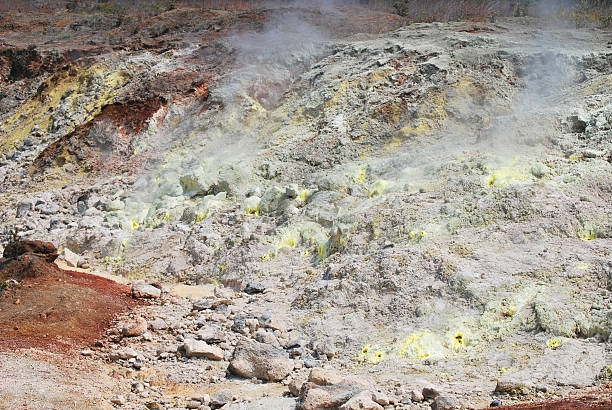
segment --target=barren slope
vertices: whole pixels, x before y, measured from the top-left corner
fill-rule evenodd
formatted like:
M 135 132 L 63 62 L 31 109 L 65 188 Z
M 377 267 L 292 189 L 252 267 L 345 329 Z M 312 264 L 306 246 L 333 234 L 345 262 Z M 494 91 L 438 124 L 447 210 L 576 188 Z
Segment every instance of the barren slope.
M 337 8 L 319 10 L 285 8 L 243 12 L 200 11 L 180 8 L 157 16 L 135 31 L 124 27 L 110 32 L 123 41 L 107 45 L 99 28 L 79 24 L 63 40 L 55 29 L 44 31 L 51 41 L 26 51 L 28 19 L 57 19 L 58 15 L 21 17 L 5 38 L 2 76 L 0 190 L 0 223 L 5 232 L 17 226 L 21 236 L 48 240 L 83 255 L 95 269 L 165 284 L 161 298 L 118 319 L 91 360 L 111 360 L 130 384 L 146 380 L 123 405 L 185 406 L 195 391 L 215 394 L 227 386 L 239 399 L 278 398 L 289 382 L 306 380 L 310 368 L 329 367 L 371 382 L 399 407 L 431 405 L 410 392 L 431 384 L 466 407 L 487 406 L 493 399 L 508 402 L 554 398 L 610 380 L 612 324 L 612 152 L 612 35 L 606 30 L 557 26 L 533 19 L 405 25 L 399 17 Z M 273 346 L 296 362 L 284 384 L 259 385 L 225 374 L 237 350 L 252 339 Z M 192 359 L 184 348 L 190 339 L 201 339 L 222 350 L 218 359 Z M 148 323 L 147 336 L 122 337 L 121 328 L 142 316 Z M 199 286 L 184 293 L 169 292 L 175 282 Z M 132 358 L 116 353 L 127 347 L 137 349 Z M 162 33 L 143 35 L 144 29 L 164 26 Z M 306 388 L 297 394 L 302 403 L 309 398 Z M 282 406 L 295 406 L 295 399 L 283 399 Z M 603 386 L 600 397 L 610 397 L 609 387 Z M 86 46 L 77 34 L 91 38 Z

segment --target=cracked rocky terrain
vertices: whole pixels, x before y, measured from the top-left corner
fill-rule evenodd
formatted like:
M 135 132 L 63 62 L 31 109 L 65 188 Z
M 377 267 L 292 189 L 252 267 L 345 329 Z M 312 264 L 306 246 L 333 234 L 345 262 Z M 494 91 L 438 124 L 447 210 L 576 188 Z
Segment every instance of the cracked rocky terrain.
M 609 29 L 570 26 L 529 17 L 441 23 L 414 23 L 388 12 L 324 4 L 317 7 L 276 6 L 239 11 L 178 7 L 138 20 L 119 20 L 111 14 L 70 11 L 4 12 L 0 21 L 0 227 L 4 255 L 0 263 L 0 373 L 12 380 L 0 386 L 1 407 L 12 408 L 376 409 L 477 408 L 524 403 L 517 408 L 612 408 L 612 35 Z

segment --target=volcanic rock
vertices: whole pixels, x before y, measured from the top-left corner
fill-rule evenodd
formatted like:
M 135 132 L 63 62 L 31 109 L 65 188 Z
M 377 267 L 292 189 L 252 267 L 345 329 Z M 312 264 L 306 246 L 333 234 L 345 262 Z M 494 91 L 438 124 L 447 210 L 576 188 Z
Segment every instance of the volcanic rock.
M 136 319 L 136 321 L 127 325 L 123 327 L 122 332 L 123 336 L 130 337 L 142 336 L 147 330 L 148 326 L 147 322 L 144 318 L 140 317 Z
M 431 410 L 451 410 L 460 409 L 461 406 L 457 399 L 451 396 L 444 395 L 440 395 L 434 399 L 434 401 L 431 406 Z
M 233 374 L 246 378 L 256 378 L 267 381 L 279 381 L 283 379 L 293 370 L 294 366 L 293 360 L 289 359 L 288 354 L 284 351 L 267 344 L 251 341 L 243 343 L 236 348 L 228 369 Z
M 339 407 L 339 410 L 381 410 L 384 408 L 379 404 L 372 400 L 372 393 L 368 391 L 362 391 L 348 400 L 348 401 Z
M 63 257 L 67 264 L 71 267 L 77 267 L 79 264 L 80 256 L 69 249 L 68 248 L 64 248 L 63 253 Z
M 337 384 L 342 382 L 342 376 L 333 370 L 321 368 L 312 369 L 308 378 L 308 381 L 316 384 L 322 386 L 327 386 Z
M 11 242 L 4 247 L 3 256 L 5 258 L 13 258 L 28 253 L 44 255 L 49 255 L 49 262 L 52 262 L 58 257 L 56 247 L 50 242 L 45 242 L 37 240 L 21 240 L 19 241 Z
M 159 298 L 161 295 L 161 290 L 151 285 L 146 284 L 144 280 L 136 280 L 132 282 L 132 295 L 137 298 Z
M 310 382 L 305 382 L 301 389 L 298 408 L 302 410 L 308 410 L 331 409 L 338 408 L 347 402 L 353 397 L 363 390 L 359 387 L 342 383 L 329 386 L 320 386 Z
M 216 346 L 210 345 L 203 341 L 199 341 L 191 339 L 187 339 L 184 344 L 183 347 L 185 350 L 187 357 L 204 357 L 213 360 L 222 360 L 224 356 L 222 349 Z

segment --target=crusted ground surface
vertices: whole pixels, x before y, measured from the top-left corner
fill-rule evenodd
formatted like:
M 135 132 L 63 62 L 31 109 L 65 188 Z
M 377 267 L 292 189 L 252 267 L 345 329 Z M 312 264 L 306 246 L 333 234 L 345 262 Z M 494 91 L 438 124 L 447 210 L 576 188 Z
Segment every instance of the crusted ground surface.
M 97 341 L 81 337 L 71 348 L 88 367 L 97 363 L 116 377 L 112 389 L 98 389 L 95 397 L 109 406 L 135 407 L 317 408 L 322 396 L 330 407 L 450 408 L 551 400 L 596 387 L 604 409 L 612 376 L 612 130 L 612 34 L 604 29 L 570 27 L 530 18 L 500 19 L 496 22 L 409 23 L 398 16 L 357 8 L 333 7 L 224 11 L 180 7 L 137 22 L 116 21 L 112 15 L 73 13 L 3 13 L 0 59 L 0 225 L 7 239 L 15 228 L 19 237 L 52 241 L 73 265 L 138 281 L 133 296 L 150 301 L 118 317 L 109 328 L 85 306 L 65 309 L 108 331 Z M 3 276 L 0 320 L 9 321 L 19 302 L 72 299 L 71 279 L 47 286 L 41 277 L 16 285 Z M 2 368 L 37 356 L 31 351 L 2 354 Z M 15 389 L 15 400 L 31 401 L 29 407 L 61 406 Z M 8 339 L 15 340 L 29 336 L 18 325 Z M 31 368 L 60 359 L 43 355 Z M 320 378 L 314 370 L 327 369 L 334 374 Z M 62 342 L 51 330 L 45 337 Z

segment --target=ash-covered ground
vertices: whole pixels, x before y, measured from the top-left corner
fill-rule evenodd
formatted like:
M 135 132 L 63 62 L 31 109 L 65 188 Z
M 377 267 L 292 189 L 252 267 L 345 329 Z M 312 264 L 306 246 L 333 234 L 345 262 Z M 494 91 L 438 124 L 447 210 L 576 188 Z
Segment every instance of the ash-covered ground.
M 72 354 L 29 344 L 0 353 L 0 369 L 17 382 L 0 386 L 6 408 L 163 408 L 286 409 L 475 408 L 588 394 L 601 409 L 611 404 L 612 352 L 612 35 L 608 29 L 577 27 L 535 18 L 501 18 L 494 22 L 414 23 L 386 12 L 322 3 L 314 7 L 279 7 L 234 11 L 179 7 L 140 21 L 115 21 L 111 15 L 71 12 L 3 13 L 0 30 L 0 227 L 7 243 L 16 237 L 53 242 L 63 253 L 62 267 L 130 282 L 139 304 L 119 315 L 97 342 L 88 344 L 65 335 L 57 341 L 74 347 Z M 31 284 L 2 275 L 0 309 L 21 319 L 29 307 L 16 298 Z M 19 329 L 0 329 L 0 337 L 19 339 Z M 61 312 L 61 297 L 49 301 Z

